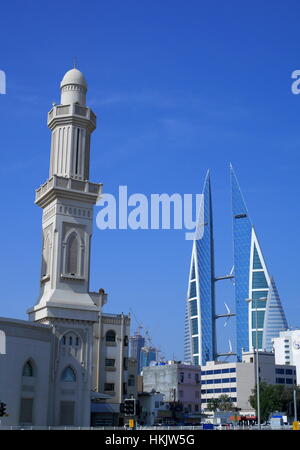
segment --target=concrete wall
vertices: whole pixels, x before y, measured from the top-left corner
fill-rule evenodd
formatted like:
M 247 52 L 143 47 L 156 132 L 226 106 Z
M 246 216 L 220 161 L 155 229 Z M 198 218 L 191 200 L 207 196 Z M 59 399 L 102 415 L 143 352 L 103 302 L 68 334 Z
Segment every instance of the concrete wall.
M 255 372 L 254 368 L 255 368 L 254 364 L 248 363 L 236 363 L 236 375 L 237 381 L 236 385 L 237 391 L 237 406 L 243 410 L 247 410 L 248 411 L 253 409 L 249 402 L 249 398 L 255 385 Z
M 0 418 L 2 425 L 18 425 L 20 422 L 20 416 L 21 398 L 33 398 L 33 421 L 32 425 L 41 426 L 49 425 L 48 412 L 48 404 L 50 377 L 51 370 L 50 369 L 52 332 L 51 327 L 14 319 L 0 318 L 0 329 L 6 333 L 6 354 L 0 356 L 0 401 L 6 403 L 9 416 Z M 22 375 L 24 366 L 29 359 L 34 369 L 33 377 L 23 377 Z
M 191 411 L 200 411 L 201 407 L 201 378 L 200 367 L 196 366 L 181 364 L 174 363 L 143 368 L 143 388 L 145 392 L 151 392 L 153 389 L 163 394 L 165 402 L 180 401 L 184 407 Z M 196 374 L 198 374 L 199 383 L 196 382 Z

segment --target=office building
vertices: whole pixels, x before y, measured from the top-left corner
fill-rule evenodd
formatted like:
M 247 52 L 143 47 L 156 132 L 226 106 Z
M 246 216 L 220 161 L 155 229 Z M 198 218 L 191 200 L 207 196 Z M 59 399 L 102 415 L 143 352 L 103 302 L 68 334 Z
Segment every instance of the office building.
M 249 398 L 256 383 L 256 352 L 251 351 L 242 353 L 242 362 L 227 362 L 211 361 L 201 368 L 201 405 L 202 410 L 206 410 L 208 406 L 208 400 L 220 397 L 220 395 L 227 395 L 233 403 L 234 407 L 241 408 L 241 413 L 247 414 L 253 410 L 249 402 Z M 260 381 L 275 385 L 276 384 L 291 386 L 296 386 L 296 367 L 292 365 L 287 366 L 275 363 L 275 355 L 271 352 L 258 352 L 259 373 Z
M 204 185 L 202 203 L 199 210 L 203 212 L 203 217 L 204 223 L 198 223 L 192 246 L 192 254 L 189 274 L 189 278 L 185 314 L 185 331 L 184 354 L 184 360 L 193 364 L 200 365 L 215 358 L 216 350 L 215 309 L 214 270 L 214 251 L 213 228 L 212 205 L 210 175 L 208 171 Z M 200 239 L 196 238 L 201 235 Z
M 236 336 L 236 350 L 237 360 L 241 361 L 243 351 L 249 351 L 254 347 L 260 350 L 272 351 L 272 339 L 279 336 L 280 331 L 286 330 L 288 325 L 274 279 L 269 272 L 253 225 L 251 221 L 236 176 L 230 165 L 234 253 L 233 258 L 233 268 L 228 275 L 216 277 L 214 267 L 214 238 L 212 210 L 212 200 L 210 176 L 208 171 L 204 184 L 203 197 L 195 237 L 192 246 L 192 254 L 189 275 L 185 314 L 184 360 L 189 363 L 205 365 L 207 361 L 217 360 L 221 356 L 232 355 L 235 352 L 219 353 L 217 348 L 216 319 L 235 316 Z M 233 280 L 235 293 L 235 312 L 228 312 L 224 314 L 216 314 L 215 283 L 229 279 Z
M 279 336 L 280 331 L 286 330 L 288 326 L 275 283 L 269 272 L 253 225 L 251 220 L 240 188 L 235 174 L 231 165 L 230 169 L 231 175 L 232 209 L 234 252 L 234 273 L 236 316 L 236 335 L 237 357 L 241 358 L 242 350 L 248 351 L 256 346 L 256 340 L 260 350 L 272 351 L 272 338 Z
M 149 366 L 157 361 L 158 351 L 156 348 L 149 346 L 144 346 L 146 347 L 142 347 L 140 351 L 140 369 L 142 372 L 144 368 Z
M 130 337 L 130 357 L 135 358 L 137 362 L 137 372 L 140 373 L 141 369 L 140 364 L 141 354 L 141 350 L 145 345 L 145 337 L 141 335 L 140 331 L 141 327 L 140 326 L 133 336 Z
M 291 329 L 286 331 L 280 332 L 279 337 L 273 338 L 273 346 L 275 354 L 275 359 L 277 364 L 288 365 L 293 365 L 296 367 L 297 377 L 297 385 L 300 385 L 300 329 Z

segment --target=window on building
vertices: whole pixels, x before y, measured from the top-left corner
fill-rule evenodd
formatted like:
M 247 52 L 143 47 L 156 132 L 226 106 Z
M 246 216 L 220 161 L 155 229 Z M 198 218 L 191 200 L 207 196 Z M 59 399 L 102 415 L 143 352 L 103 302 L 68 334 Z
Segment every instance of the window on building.
M 179 377 L 181 383 L 185 382 L 184 381 L 184 372 L 180 372 Z
M 135 386 L 135 376 L 133 375 L 129 375 L 128 380 L 128 386 L 132 387 Z
M 286 384 L 293 384 L 293 379 L 291 378 L 286 378 Z
M 60 425 L 63 426 L 70 426 L 74 425 L 75 413 L 75 402 L 73 401 L 61 401 L 60 404 Z
M 116 342 L 116 334 L 114 330 L 108 330 L 106 334 L 106 342 Z
M 285 384 L 285 379 L 283 378 L 276 378 L 276 383 L 281 384 Z
M 199 352 L 199 342 L 197 337 L 193 337 L 192 339 L 193 345 L 193 353 L 195 354 Z
M 254 245 L 253 262 L 253 269 L 261 269 L 263 268 L 256 248 Z
M 268 284 L 264 273 L 263 271 L 258 271 L 260 272 L 253 272 L 252 287 L 253 289 L 268 288 Z
M 197 318 L 193 318 L 192 320 L 191 318 L 191 331 L 192 335 L 194 335 L 198 334 L 198 320 Z
M 287 375 L 293 375 L 293 370 L 291 369 L 286 369 L 285 372 Z
M 115 359 L 110 358 L 106 358 L 105 361 L 105 366 L 108 367 L 115 367 Z
M 20 412 L 20 424 L 25 425 L 32 425 L 33 423 L 33 398 L 23 398 L 21 399 Z
M 190 284 L 190 289 L 189 298 L 192 298 L 197 296 L 196 283 L 196 281 L 192 281 Z
M 79 270 L 79 241 L 78 236 L 76 232 L 72 232 L 74 233 L 71 233 L 67 241 L 66 252 L 66 273 L 73 275 L 74 275 L 78 274 Z
M 34 376 L 34 372 L 33 365 L 31 361 L 27 361 L 24 366 L 23 369 L 22 375 L 28 377 L 32 377 Z
M 128 346 L 129 342 L 128 336 L 125 336 L 124 339 L 124 346 Z
M 200 381 L 199 373 L 195 373 L 195 381 L 197 385 L 198 383 L 199 385 Z
M 43 252 L 42 271 L 42 277 L 49 275 L 50 263 L 50 238 L 48 234 L 44 242 L 43 248 Z
M 284 369 L 282 368 L 276 368 L 275 371 L 276 374 L 284 374 Z
M 195 299 L 196 300 L 192 300 L 189 302 L 190 310 L 190 316 L 196 316 L 197 314 L 197 300 Z
M 195 412 L 198 412 L 199 410 L 199 405 L 195 404 Z
M 105 383 L 104 386 L 104 390 L 107 391 L 114 391 L 115 389 L 115 384 L 113 383 Z
M 76 375 L 74 369 L 69 366 L 67 367 L 66 367 L 62 373 L 61 377 L 61 381 L 66 382 L 76 382 Z
M 252 303 L 252 309 L 261 308 L 265 309 L 266 307 L 266 302 L 265 300 L 261 300 L 262 298 L 266 298 L 268 293 L 268 291 L 267 290 L 263 290 L 261 291 L 253 291 L 251 296 L 253 300 Z

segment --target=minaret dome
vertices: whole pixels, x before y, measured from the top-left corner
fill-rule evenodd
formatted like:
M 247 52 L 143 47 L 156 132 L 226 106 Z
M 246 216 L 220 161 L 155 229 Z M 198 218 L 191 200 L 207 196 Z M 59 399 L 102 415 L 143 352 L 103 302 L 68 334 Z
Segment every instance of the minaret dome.
M 61 89 L 61 105 L 67 105 L 75 103 L 79 103 L 80 105 L 85 106 L 86 105 L 86 101 L 87 83 L 83 74 L 76 68 L 74 68 L 65 73 L 60 85 Z

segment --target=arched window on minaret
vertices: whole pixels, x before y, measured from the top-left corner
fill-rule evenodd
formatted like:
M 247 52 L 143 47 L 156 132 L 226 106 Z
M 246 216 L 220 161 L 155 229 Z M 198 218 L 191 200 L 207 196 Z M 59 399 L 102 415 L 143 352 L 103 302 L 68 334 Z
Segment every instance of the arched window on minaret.
M 80 246 L 79 237 L 75 231 L 73 232 L 72 232 L 68 238 L 66 248 L 66 273 L 68 274 L 75 275 L 79 274 L 79 250 Z
M 48 233 L 47 235 L 44 239 L 43 249 L 42 260 L 42 278 L 48 276 L 50 273 L 50 254 L 51 256 L 50 248 L 51 246 L 50 241 L 50 237 Z

